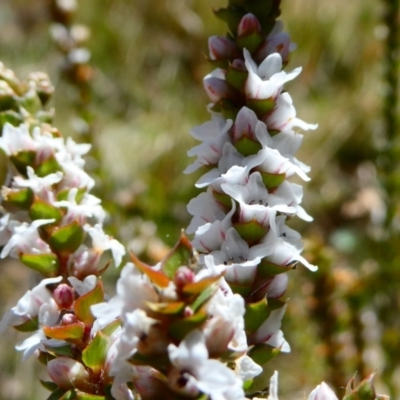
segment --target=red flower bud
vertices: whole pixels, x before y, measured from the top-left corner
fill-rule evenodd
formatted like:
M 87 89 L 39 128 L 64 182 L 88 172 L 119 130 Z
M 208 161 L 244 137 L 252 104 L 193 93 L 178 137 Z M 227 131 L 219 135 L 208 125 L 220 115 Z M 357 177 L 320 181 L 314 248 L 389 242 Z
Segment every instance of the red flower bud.
M 239 37 L 247 36 L 256 33 L 261 33 L 261 25 L 257 18 L 253 15 L 253 14 L 249 13 L 245 15 L 244 15 L 240 22 L 238 26 L 238 30 L 237 32 Z
M 74 292 L 73 288 L 72 288 L 66 284 L 62 283 L 55 289 L 53 293 L 53 297 L 60 308 L 64 308 L 66 309 L 70 308 L 73 303 L 75 298 L 74 296 Z

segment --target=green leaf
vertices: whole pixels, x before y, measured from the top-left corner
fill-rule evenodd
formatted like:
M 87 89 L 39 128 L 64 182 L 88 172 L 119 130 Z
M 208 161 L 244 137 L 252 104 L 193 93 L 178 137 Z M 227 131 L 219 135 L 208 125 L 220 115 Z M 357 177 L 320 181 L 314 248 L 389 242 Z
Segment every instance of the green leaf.
M 247 354 L 253 361 L 260 365 L 264 365 L 268 362 L 278 354 L 280 353 L 280 348 L 275 348 L 263 343 L 262 344 L 258 344 L 252 347 L 248 353 Z
M 30 268 L 43 274 L 47 276 L 55 276 L 59 269 L 59 261 L 57 255 L 50 253 L 52 254 L 20 254 L 20 259 L 23 264 Z
M 35 173 L 40 177 L 44 177 L 48 175 L 62 170 L 60 166 L 54 157 L 54 155 L 43 162 L 37 167 L 35 169 Z
M 6 123 L 10 123 L 13 127 L 19 126 L 22 122 L 23 124 L 23 119 L 20 114 L 12 110 L 8 110 L 6 111 L 0 112 L 0 129 L 2 129 Z
M 132 261 L 138 269 L 140 269 L 142 273 L 144 273 L 151 281 L 153 283 L 161 288 L 167 288 L 171 280 L 162 272 L 154 269 L 137 258 L 135 254 L 131 252 L 130 255 Z
M 243 155 L 246 156 L 257 154 L 257 153 L 262 147 L 260 142 L 251 139 L 246 136 L 244 136 L 234 143 L 235 148 Z
M 33 191 L 29 187 L 24 189 L 12 189 L 4 191 L 2 204 L 4 208 L 11 212 L 21 209 L 28 210 L 31 205 L 33 201 L 34 197 Z
M 35 162 L 36 155 L 36 151 L 20 151 L 15 155 L 11 155 L 10 158 L 11 161 L 22 175 L 26 177 L 28 175 L 27 174 L 26 170 L 27 166 L 33 166 Z
M 68 325 L 63 326 L 45 327 L 43 328 L 45 335 L 52 339 L 65 340 L 74 340 L 83 338 L 85 328 L 82 323 L 78 322 L 79 323 L 75 323 Z
M 39 379 L 42 385 L 43 386 L 50 391 L 54 391 L 59 387 L 54 382 L 50 381 L 45 381 L 41 379 Z
M 35 331 L 38 329 L 39 325 L 38 321 L 38 317 L 37 316 L 19 325 L 13 327 L 17 330 L 21 332 L 30 332 Z
M 58 253 L 64 252 L 69 253 L 73 253 L 83 243 L 85 235 L 84 231 L 82 227 L 79 223 L 75 221 L 69 225 L 64 226 L 54 231 L 50 238 L 49 243 L 52 250 Z
M 229 66 L 225 76 L 226 81 L 233 87 L 241 92 L 243 92 L 245 84 L 246 81 L 248 76 L 248 72 L 246 71 L 242 71 L 232 67 L 233 66 Z
M 252 221 L 234 224 L 234 227 L 237 231 L 243 240 L 244 240 L 250 245 L 251 245 L 259 241 L 267 232 L 267 228 L 263 226 L 256 220 L 252 220 Z
M 29 215 L 32 220 L 43 219 L 56 219 L 53 223 L 57 223 L 63 218 L 63 213 L 57 208 L 41 200 L 37 199 L 31 206 L 29 210 Z
M 278 174 L 274 174 L 261 171 L 259 171 L 261 175 L 263 182 L 269 191 L 273 190 L 274 189 L 280 185 L 284 181 L 286 177 L 285 173 Z
M 260 119 L 266 114 L 271 111 L 272 111 L 275 106 L 275 101 L 273 98 L 265 99 L 252 99 L 248 98 L 246 101 L 246 105 L 255 112 Z
M 277 264 L 272 263 L 264 259 L 263 259 L 258 266 L 257 271 L 257 279 L 261 279 L 273 277 L 277 275 L 282 273 L 287 272 L 292 269 L 293 269 L 293 264 L 290 264 L 286 266 L 282 266 Z
M 76 394 L 76 400 L 106 400 L 106 397 L 104 396 L 97 395 L 85 393 L 80 391 L 77 391 Z
M 246 312 L 244 317 L 245 325 L 246 334 L 250 334 L 254 332 L 263 324 L 270 314 L 270 310 L 267 301 L 264 297 L 263 299 L 255 303 L 246 304 Z
M 83 322 L 86 326 L 90 326 L 94 321 L 95 319 L 91 312 L 91 306 L 100 303 L 104 301 L 104 292 L 102 282 L 99 280 L 95 288 L 91 291 L 81 296 L 76 300 L 74 304 L 74 308 L 75 314 L 79 320 Z
M 101 330 L 105 335 L 110 336 L 111 336 L 118 327 L 121 326 L 121 321 L 120 319 L 116 319 L 116 320 L 107 325 L 106 327 Z
M 263 42 L 264 38 L 260 33 L 255 32 L 249 35 L 237 37 L 236 42 L 236 43 L 241 49 L 245 48 L 251 53 L 255 52 L 262 42 Z
M 193 248 L 189 240 L 182 231 L 179 241 L 169 253 L 163 260 L 161 264 L 161 269 L 169 279 L 173 279 L 174 276 L 179 267 L 184 266 L 190 266 L 193 260 Z
M 232 207 L 232 200 L 230 196 L 224 193 L 221 193 L 214 190 L 212 190 L 212 193 L 216 201 L 225 208 L 230 210 Z
M 82 355 L 82 360 L 85 365 L 90 368 L 96 373 L 100 372 L 104 366 L 108 349 L 109 349 L 109 339 L 103 332 L 99 331 L 94 338 L 87 347 L 83 350 Z
M 234 294 L 239 294 L 244 298 L 248 297 L 251 293 L 252 289 L 251 286 L 238 284 L 230 282 L 228 282 L 230 287 Z
M 208 286 L 196 299 L 190 307 L 195 313 L 211 298 L 216 291 L 216 288 L 212 286 Z
M 54 356 L 60 356 L 74 358 L 74 356 L 72 352 L 71 347 L 70 345 L 64 345 L 66 346 L 57 347 L 45 346 L 48 353 Z
M 47 399 L 48 400 L 59 400 L 68 392 L 64 389 L 58 388 L 57 389 L 53 391 Z
M 201 311 L 187 318 L 176 321 L 171 324 L 169 328 L 169 331 L 172 337 L 177 340 L 183 340 L 186 335 L 190 332 L 198 328 L 206 321 L 208 316 L 206 312 Z
M 185 307 L 185 302 L 158 303 L 146 302 L 147 306 L 154 312 L 165 315 L 178 315 L 182 313 L 184 311 Z

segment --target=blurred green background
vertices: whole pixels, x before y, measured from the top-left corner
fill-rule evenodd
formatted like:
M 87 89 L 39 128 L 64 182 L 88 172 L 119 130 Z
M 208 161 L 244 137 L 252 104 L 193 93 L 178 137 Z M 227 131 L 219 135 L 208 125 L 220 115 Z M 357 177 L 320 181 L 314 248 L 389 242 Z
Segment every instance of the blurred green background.
M 360 376 L 377 371 L 376 383 L 380 391 L 392 394 L 392 399 L 400 397 L 400 274 L 399 231 L 384 229 L 385 197 L 380 171 L 376 167 L 380 152 L 386 142 L 385 121 L 382 112 L 386 88 L 384 79 L 386 26 L 383 22 L 384 2 L 379 0 L 282 0 L 282 19 L 297 47 L 287 68 L 304 67 L 301 76 L 285 87 L 292 94 L 299 118 L 319 125 L 319 129 L 306 134 L 298 158 L 312 167 L 311 182 L 305 184 L 303 205 L 315 220 L 309 224 L 293 220 L 290 225 L 302 233 L 306 247 L 305 256 L 321 268 L 313 274 L 301 267 L 292 272 L 287 295 L 290 304 L 282 327 L 293 351 L 288 355 L 281 355 L 271 362 L 271 375 L 274 369 L 280 370 L 280 399 L 300 399 L 322 380 L 328 382 L 340 396 L 347 382 L 357 370 Z M 190 219 L 186 209 L 187 202 L 199 192 L 193 186 L 198 177 L 181 173 L 191 161 L 185 153 L 196 144 L 189 134 L 190 128 L 209 119 L 206 107 L 208 101 L 202 87 L 202 77 L 212 69 L 205 60 L 208 36 L 226 33 L 225 25 L 213 16 L 212 9 L 225 5 L 225 1 L 175 0 L 80 0 L 73 22 L 90 28 L 91 36 L 85 45 L 91 52 L 90 102 L 82 103 L 77 86 L 61 77 L 60 67 L 63 57 L 49 34 L 52 21 L 48 11 L 50 0 L 0 0 L 0 60 L 22 77 L 33 71 L 43 71 L 49 74 L 56 89 L 52 105 L 56 110 L 55 124 L 65 136 L 71 135 L 78 141 L 93 140 L 101 161 L 100 167 L 94 157 L 87 164 L 104 181 L 98 190 L 110 214 L 109 231 L 148 260 L 156 262 L 175 241 Z M 10 400 L 45 399 L 47 393 L 36 381 L 45 376 L 35 359 L 20 365 L 20 356 L 11 349 L 23 336 L 10 331 L 0 339 L 0 398 Z M 0 312 L 10 308 L 35 281 L 15 262 L 1 261 Z M 89 121 L 90 135 L 78 128 Z M 109 276 L 111 282 L 117 277 L 115 272 Z

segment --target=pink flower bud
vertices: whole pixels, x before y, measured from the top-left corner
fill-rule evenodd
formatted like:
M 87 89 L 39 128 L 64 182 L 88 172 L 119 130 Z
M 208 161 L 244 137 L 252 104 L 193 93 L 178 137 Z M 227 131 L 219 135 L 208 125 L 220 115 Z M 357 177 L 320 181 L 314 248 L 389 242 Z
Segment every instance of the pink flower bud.
M 180 267 L 179 267 L 175 274 L 174 278 L 174 282 L 175 286 L 179 289 L 183 288 L 186 284 L 194 282 L 194 278 L 195 276 L 194 272 L 187 267 L 186 266 L 182 266 Z
M 235 90 L 224 80 L 214 76 L 210 74 L 205 77 L 203 82 L 205 90 L 211 100 L 211 101 L 215 103 L 224 98 L 230 98 L 235 97 Z
M 293 49 L 294 44 L 291 43 L 289 34 L 285 32 L 281 32 L 265 40 L 254 55 L 254 60 L 260 63 L 266 58 L 270 55 L 274 53 L 279 53 L 282 58 L 283 64 L 287 63 L 289 58 L 289 54 Z
M 73 324 L 79 322 L 79 320 L 74 314 L 68 313 L 64 315 L 63 316 L 61 320 L 61 325 L 63 326 Z
M 210 58 L 212 60 L 233 59 L 241 56 L 239 50 L 234 42 L 226 37 L 216 36 L 211 36 L 208 41 L 208 43 Z
M 236 59 L 232 61 L 231 67 L 234 69 L 243 72 L 247 72 L 246 65 L 245 67 L 245 62 L 241 59 Z
M 239 24 L 237 32 L 239 37 L 246 36 L 256 33 L 261 33 L 261 27 L 260 23 L 256 17 L 253 14 L 249 13 L 245 15 L 244 15 Z
M 62 283 L 55 289 L 53 293 L 53 297 L 56 302 L 60 308 L 64 308 L 66 309 L 70 308 L 74 301 L 74 292 L 73 288 L 72 288 L 66 284 Z
M 87 382 L 89 375 L 84 366 L 80 363 L 76 361 L 71 358 L 65 357 L 58 357 L 48 362 L 47 366 L 47 370 L 51 378 L 60 388 L 64 389 L 68 389 L 77 388 L 83 390 L 90 384 Z
M 335 394 L 329 386 L 324 382 L 323 382 L 315 388 L 310 394 L 308 400 L 338 400 L 337 396 Z

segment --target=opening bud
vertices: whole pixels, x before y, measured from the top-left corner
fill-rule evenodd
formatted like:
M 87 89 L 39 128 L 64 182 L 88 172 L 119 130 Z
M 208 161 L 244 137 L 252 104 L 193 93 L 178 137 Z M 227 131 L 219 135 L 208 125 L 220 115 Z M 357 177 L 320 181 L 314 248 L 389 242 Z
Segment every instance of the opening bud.
M 75 295 L 74 297 L 74 292 L 72 288 L 66 284 L 62 283 L 55 289 L 53 293 L 53 297 L 59 307 L 67 309 L 70 308 L 74 301 Z

